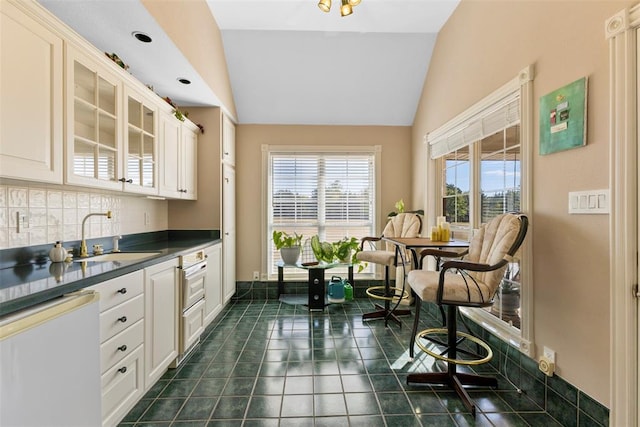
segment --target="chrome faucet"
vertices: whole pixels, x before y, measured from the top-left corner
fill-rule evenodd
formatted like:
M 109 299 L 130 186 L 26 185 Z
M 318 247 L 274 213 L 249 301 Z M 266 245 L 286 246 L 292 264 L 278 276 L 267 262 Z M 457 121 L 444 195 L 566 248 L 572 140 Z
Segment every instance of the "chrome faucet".
M 112 211 L 108 211 L 105 213 L 90 213 L 85 216 L 82 222 L 82 237 L 80 249 L 80 258 L 84 258 L 88 257 L 88 252 L 85 237 L 85 224 L 87 219 L 91 216 L 106 216 L 109 220 L 112 216 Z

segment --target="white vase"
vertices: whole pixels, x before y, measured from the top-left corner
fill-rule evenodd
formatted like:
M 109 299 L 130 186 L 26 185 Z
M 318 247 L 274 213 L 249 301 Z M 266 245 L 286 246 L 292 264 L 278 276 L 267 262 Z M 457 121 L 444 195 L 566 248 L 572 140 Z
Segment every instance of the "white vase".
M 300 246 L 295 246 L 287 248 L 281 248 L 280 251 L 281 257 L 284 263 L 288 265 L 292 265 L 296 264 L 300 256 Z

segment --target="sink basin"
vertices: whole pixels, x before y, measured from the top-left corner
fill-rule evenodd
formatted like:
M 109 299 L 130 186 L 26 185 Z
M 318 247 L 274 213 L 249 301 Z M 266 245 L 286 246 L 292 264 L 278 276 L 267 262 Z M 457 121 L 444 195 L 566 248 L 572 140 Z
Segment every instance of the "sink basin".
M 82 258 L 74 259 L 74 262 L 82 262 L 86 261 L 91 262 L 124 261 L 134 261 L 152 257 L 160 254 L 160 252 L 120 252 L 116 253 L 110 253 L 86 258 Z

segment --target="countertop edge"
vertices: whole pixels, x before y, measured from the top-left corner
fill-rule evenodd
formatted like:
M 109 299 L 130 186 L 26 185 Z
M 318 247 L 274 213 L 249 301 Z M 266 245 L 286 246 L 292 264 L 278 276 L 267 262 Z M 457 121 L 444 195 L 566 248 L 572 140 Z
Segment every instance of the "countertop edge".
M 203 249 L 223 242 L 220 238 L 204 241 L 204 242 L 186 247 L 167 248 L 166 252 L 150 258 L 146 258 L 142 260 L 128 262 L 121 267 L 108 271 L 75 280 L 51 289 L 44 290 L 22 297 L 17 298 L 4 302 L 0 303 L 0 318 L 7 315 L 12 314 L 23 309 L 29 308 L 90 286 L 140 270 L 172 259 L 193 251 Z M 142 251 L 144 248 L 137 247 L 134 251 Z

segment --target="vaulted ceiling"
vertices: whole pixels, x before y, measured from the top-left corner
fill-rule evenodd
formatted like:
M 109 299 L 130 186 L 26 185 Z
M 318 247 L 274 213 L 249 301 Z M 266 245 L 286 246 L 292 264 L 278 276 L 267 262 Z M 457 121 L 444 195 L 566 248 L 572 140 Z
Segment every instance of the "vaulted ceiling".
M 412 125 L 437 34 L 460 0 L 363 0 L 349 17 L 341 17 L 337 0 L 328 14 L 320 11 L 315 0 L 205 0 L 221 31 L 230 79 L 239 123 L 286 124 Z M 116 52 L 130 67 L 129 71 L 144 83 L 153 86 L 155 91 L 183 106 L 220 105 L 220 101 L 139 0 L 39 0 L 42 4 L 99 49 L 106 52 Z M 153 42 L 145 46 L 131 36 L 132 31 L 143 31 L 153 37 Z M 176 80 L 182 76 L 193 82 L 187 87 Z M 190 31 L 186 22 L 184 31 Z

